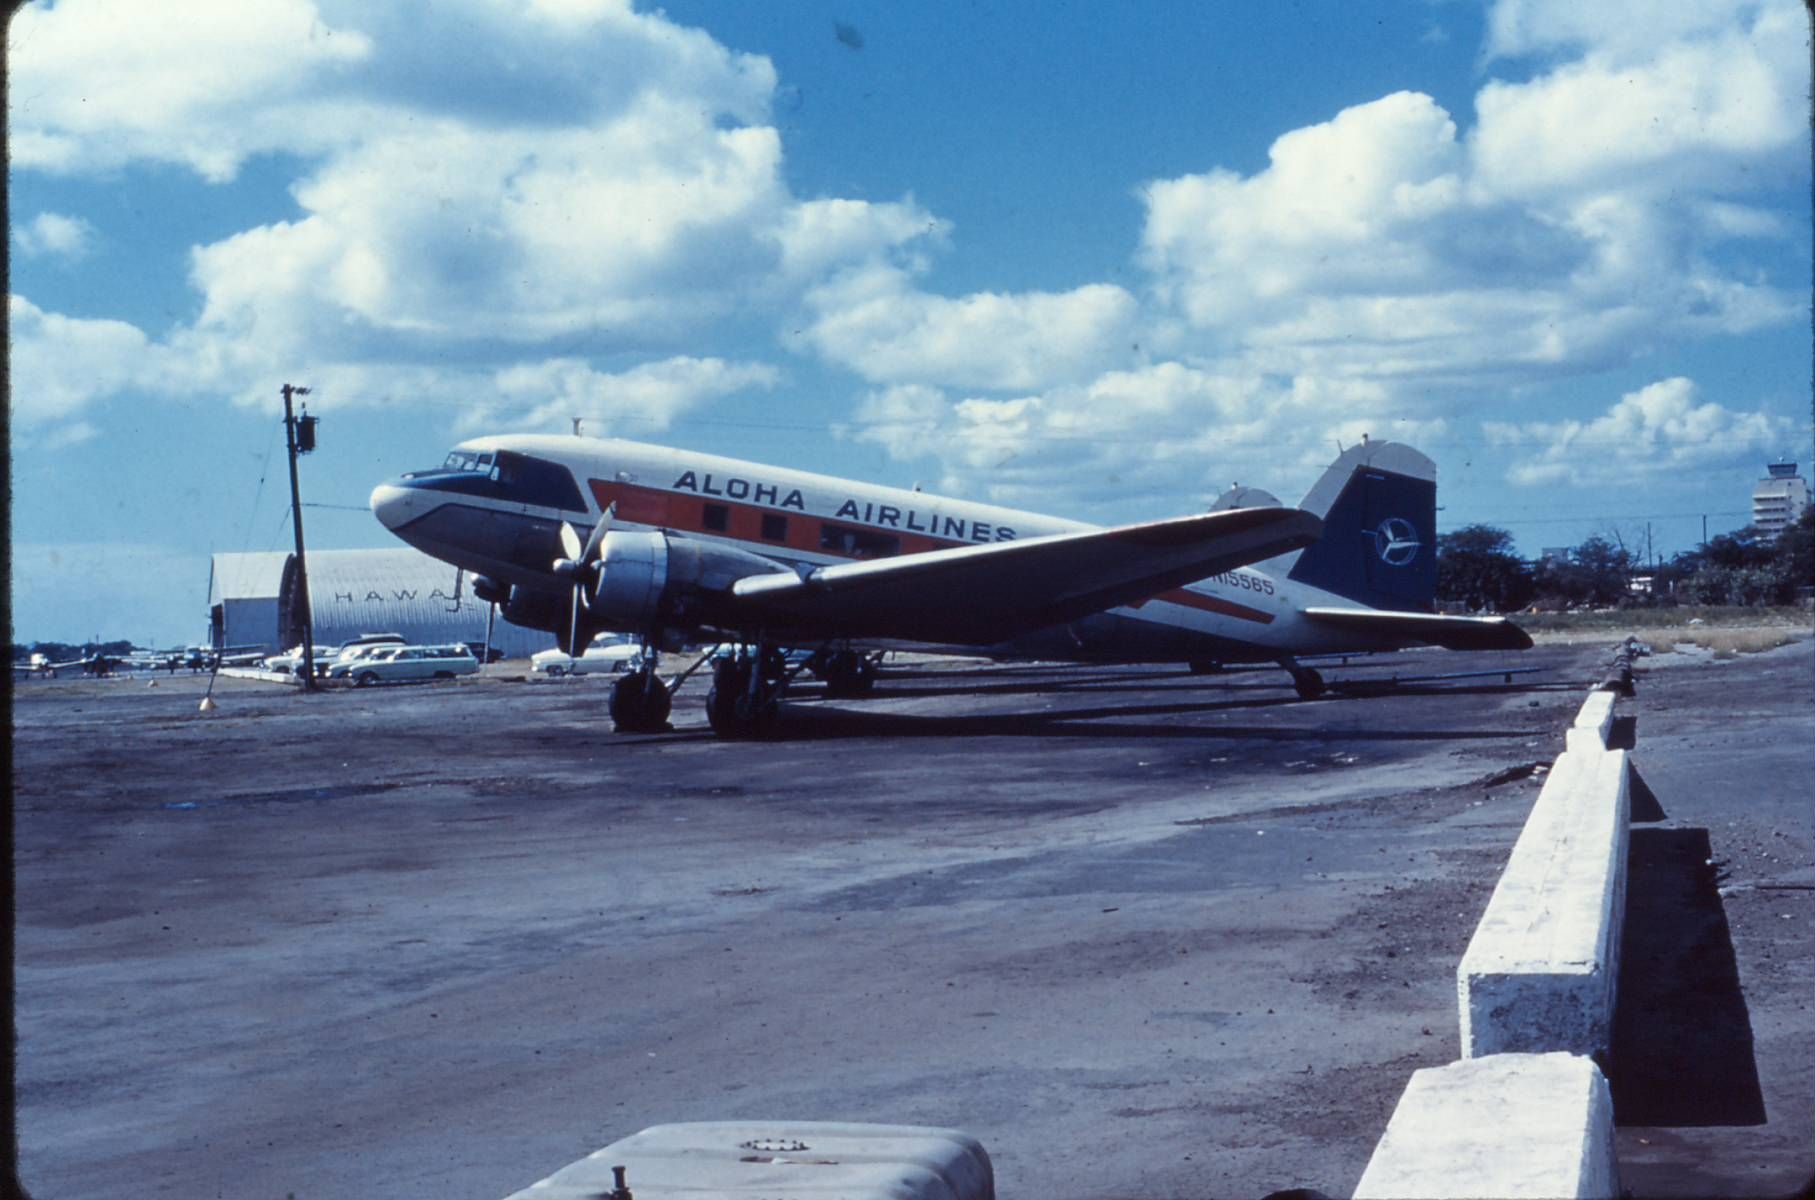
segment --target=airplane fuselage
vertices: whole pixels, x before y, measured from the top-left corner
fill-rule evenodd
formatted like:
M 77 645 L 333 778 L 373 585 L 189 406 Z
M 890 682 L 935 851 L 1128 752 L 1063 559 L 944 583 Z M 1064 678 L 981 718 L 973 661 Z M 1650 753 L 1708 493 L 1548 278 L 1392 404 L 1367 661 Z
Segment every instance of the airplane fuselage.
M 427 553 L 503 584 L 560 597 L 567 588 L 550 567 L 561 555 L 559 531 L 563 521 L 585 529 L 615 504 L 614 528 L 653 530 L 756 554 L 787 569 L 806 571 L 816 566 L 1097 529 L 1088 523 L 973 501 L 629 441 L 546 435 L 506 435 L 472 439 L 457 446 L 440 469 L 409 474 L 374 491 L 372 510 L 397 536 Z M 1000 656 L 1105 661 L 1270 661 L 1289 654 L 1390 649 L 1407 643 L 1370 634 L 1326 629 L 1300 617 L 1301 608 L 1345 602 L 1259 563 L 1174 588 L 1148 599 L 968 650 Z

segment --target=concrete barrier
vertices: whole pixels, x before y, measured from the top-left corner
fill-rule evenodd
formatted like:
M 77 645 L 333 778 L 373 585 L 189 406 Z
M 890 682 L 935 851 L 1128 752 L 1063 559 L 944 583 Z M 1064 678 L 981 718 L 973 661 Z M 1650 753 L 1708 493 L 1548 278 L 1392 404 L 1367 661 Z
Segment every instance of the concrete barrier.
M 1557 759 L 1457 971 L 1463 1058 L 1512 1052 L 1604 1055 L 1608 1048 L 1616 988 L 1620 927 L 1624 915 L 1629 796 L 1627 756 L 1624 751 L 1572 749 Z
M 1415 1072 L 1354 1194 L 1356 1200 L 1485 1197 L 1507 1198 L 1618 1197 L 1619 1191 L 1611 1098 L 1606 1079 L 1590 1059 L 1562 1053 L 1493 1055 Z
M 1597 690 L 1590 693 L 1570 729 L 1566 731 L 1566 749 L 1606 749 L 1614 718 L 1614 708 L 1618 697 L 1614 691 Z
M 507 1198 L 511 1200 L 611 1200 L 615 1196 L 634 1195 L 635 1200 L 692 1200 L 705 1196 L 775 1200 L 994 1200 L 993 1167 L 978 1140 L 957 1130 L 910 1126 L 823 1122 L 749 1121 L 657 1125 L 614 1143 Z

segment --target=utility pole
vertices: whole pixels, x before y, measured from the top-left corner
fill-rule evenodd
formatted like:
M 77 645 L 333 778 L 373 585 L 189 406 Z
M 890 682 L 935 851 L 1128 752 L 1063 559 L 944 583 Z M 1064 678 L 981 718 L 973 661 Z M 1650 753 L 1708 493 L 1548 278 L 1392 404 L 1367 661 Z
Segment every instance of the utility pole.
M 309 597 L 297 469 L 298 453 L 308 453 L 314 450 L 314 426 L 317 419 L 304 414 L 300 419 L 295 416 L 292 406 L 292 396 L 309 394 L 310 389 L 286 384 L 281 387 L 284 403 L 297 573 L 296 603 L 301 612 L 303 647 L 302 671 L 304 688 L 313 692 L 316 688 L 312 628 L 312 614 Z

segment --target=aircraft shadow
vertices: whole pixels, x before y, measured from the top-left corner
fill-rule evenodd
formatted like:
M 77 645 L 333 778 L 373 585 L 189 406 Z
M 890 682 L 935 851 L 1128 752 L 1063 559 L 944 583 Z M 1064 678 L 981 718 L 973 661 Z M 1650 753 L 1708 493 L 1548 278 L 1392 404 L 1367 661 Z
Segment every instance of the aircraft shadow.
M 1321 723 L 1311 728 L 1252 726 L 1167 724 L 1134 721 L 1129 718 L 1177 717 L 1240 709 L 1259 709 L 1303 704 L 1293 695 L 1256 699 L 1094 707 L 1035 713 L 988 713 L 953 716 L 899 714 L 812 705 L 783 707 L 778 736 L 792 741 L 868 737 L 987 737 L 992 736 L 1188 738 L 1236 738 L 1278 741 L 1376 740 L 1391 741 L 1437 741 L 1530 738 L 1535 731 L 1520 728 L 1415 730 L 1407 729 L 1331 728 Z
M 1748 1010 L 1741 988 L 1729 928 L 1719 893 L 1707 829 L 1634 829 L 1630 842 L 1626 914 L 1621 946 L 1617 1007 L 1612 1030 L 1610 1084 L 1618 1127 L 1751 1126 L 1767 1122 Z
M 1290 681 L 1284 677 L 1273 683 L 1233 683 L 1196 679 L 1187 684 L 1182 677 L 1135 675 L 1100 677 L 1089 680 L 1025 680 L 1000 683 L 966 682 L 941 680 L 942 686 L 891 686 L 896 681 L 885 675 L 863 699 L 907 699 L 925 697 L 956 696 L 1068 695 L 1082 693 L 1160 693 L 1170 694 L 1211 689 L 1221 692 L 1235 690 L 1277 692 L 1291 689 Z M 788 690 L 789 700 L 827 699 L 822 686 L 809 684 Z

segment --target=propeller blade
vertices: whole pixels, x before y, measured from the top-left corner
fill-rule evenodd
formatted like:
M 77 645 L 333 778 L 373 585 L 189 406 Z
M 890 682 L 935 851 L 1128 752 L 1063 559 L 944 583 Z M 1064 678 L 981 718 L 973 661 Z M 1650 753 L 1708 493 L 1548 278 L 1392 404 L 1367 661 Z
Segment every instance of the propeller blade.
M 571 556 L 583 563 L 589 563 L 594 560 L 613 523 L 616 505 L 615 500 L 604 509 L 599 520 L 591 532 L 581 554 Z
M 564 649 L 568 655 L 578 658 L 582 651 L 578 644 L 580 607 L 581 603 L 581 587 L 576 584 L 572 590 L 570 609 L 570 625 Z
M 560 527 L 560 539 L 564 558 L 571 561 L 580 561 L 582 553 L 582 544 L 577 532 L 570 523 L 563 521 Z

